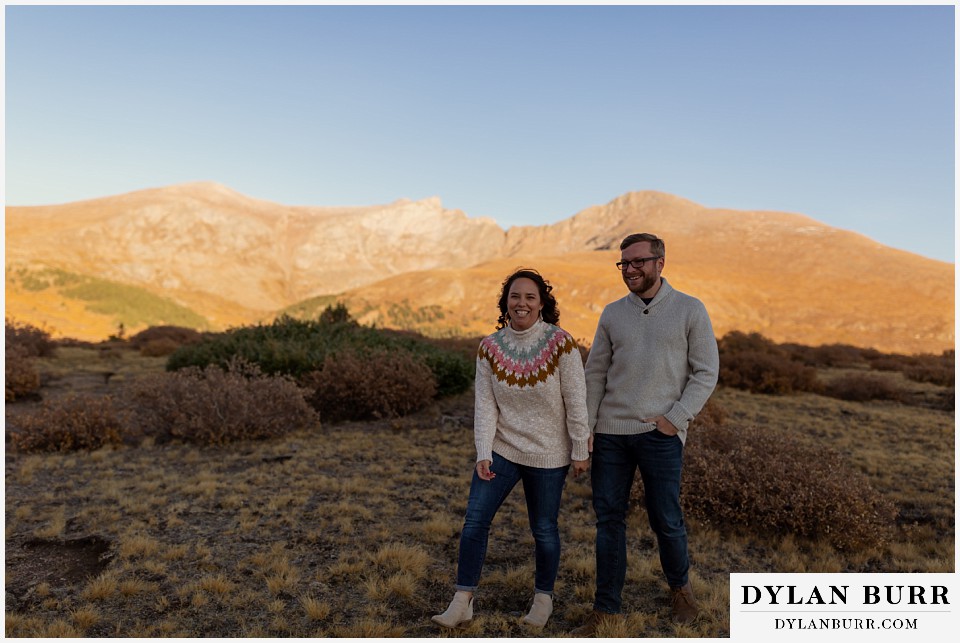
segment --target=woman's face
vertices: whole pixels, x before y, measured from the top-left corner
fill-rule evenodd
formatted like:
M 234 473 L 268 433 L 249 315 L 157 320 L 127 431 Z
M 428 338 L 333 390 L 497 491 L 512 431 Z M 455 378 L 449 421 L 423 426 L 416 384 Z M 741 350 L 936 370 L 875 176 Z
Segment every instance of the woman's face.
M 511 327 L 515 330 L 525 330 L 531 327 L 536 321 L 543 306 L 536 283 L 528 278 L 522 277 L 514 280 L 509 288 L 507 300 L 507 311 Z

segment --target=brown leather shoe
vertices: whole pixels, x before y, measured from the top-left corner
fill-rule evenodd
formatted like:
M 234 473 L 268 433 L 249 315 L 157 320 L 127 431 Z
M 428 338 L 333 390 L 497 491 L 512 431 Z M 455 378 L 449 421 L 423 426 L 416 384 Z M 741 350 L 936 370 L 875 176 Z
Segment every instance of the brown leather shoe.
M 679 624 L 689 624 L 698 616 L 699 612 L 698 606 L 692 592 L 690 581 L 682 587 L 678 588 L 671 588 L 671 596 L 672 618 L 673 622 Z
M 623 618 L 623 614 L 611 614 L 594 610 L 587 619 L 585 623 L 571 631 L 570 635 L 576 637 L 595 637 L 598 629 L 602 624 L 619 622 Z

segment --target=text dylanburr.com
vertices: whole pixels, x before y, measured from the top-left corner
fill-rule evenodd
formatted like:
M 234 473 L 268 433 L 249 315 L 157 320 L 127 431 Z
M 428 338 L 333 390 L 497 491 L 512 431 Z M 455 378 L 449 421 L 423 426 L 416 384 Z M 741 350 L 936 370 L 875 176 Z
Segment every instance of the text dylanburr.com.
M 730 636 L 733 641 L 751 640 L 795 639 L 825 641 L 842 640 L 846 643 L 854 641 L 899 640 L 953 640 L 960 628 L 960 612 L 957 607 L 960 596 L 956 574 L 943 573 L 839 574 L 755 574 L 735 573 L 730 575 Z

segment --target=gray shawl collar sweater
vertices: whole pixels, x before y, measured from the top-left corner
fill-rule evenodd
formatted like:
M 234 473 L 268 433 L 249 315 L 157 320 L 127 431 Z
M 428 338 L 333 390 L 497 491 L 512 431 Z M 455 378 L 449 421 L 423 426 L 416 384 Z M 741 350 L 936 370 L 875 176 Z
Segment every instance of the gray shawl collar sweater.
M 703 407 L 716 386 L 719 372 L 719 359 L 717 343 L 707 311 L 699 300 L 675 289 L 663 278 L 661 287 L 649 305 L 632 293 L 606 306 L 600 318 L 585 370 L 589 428 L 595 433 L 626 435 L 644 433 L 655 429 L 656 425 L 641 420 L 662 415 L 677 427 L 680 438 L 685 444 L 688 424 Z

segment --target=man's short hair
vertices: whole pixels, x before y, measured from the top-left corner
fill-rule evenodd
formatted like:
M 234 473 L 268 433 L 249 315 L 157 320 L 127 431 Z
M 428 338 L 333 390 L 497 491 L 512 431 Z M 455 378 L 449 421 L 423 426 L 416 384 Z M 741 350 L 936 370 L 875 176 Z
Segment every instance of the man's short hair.
M 665 257 L 665 248 L 664 241 L 655 235 L 650 233 L 633 233 L 624 238 L 620 245 L 621 251 L 634 244 L 645 241 L 650 242 L 652 253 L 659 257 Z

